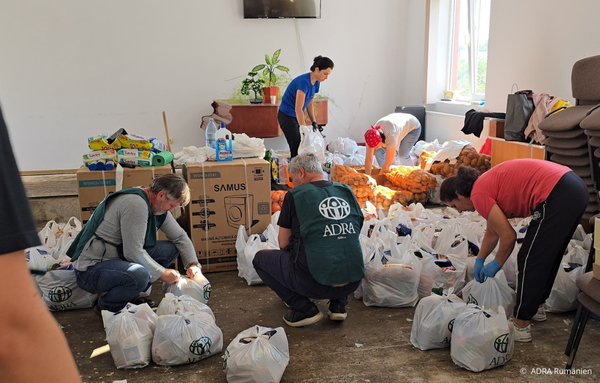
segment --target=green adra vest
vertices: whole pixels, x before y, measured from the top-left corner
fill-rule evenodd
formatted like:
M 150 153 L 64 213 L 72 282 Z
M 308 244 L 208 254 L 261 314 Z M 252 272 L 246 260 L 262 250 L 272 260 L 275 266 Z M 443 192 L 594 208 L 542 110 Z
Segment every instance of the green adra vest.
M 360 280 L 364 277 L 364 263 L 359 238 L 363 217 L 359 206 L 350 188 L 335 181 L 332 186 L 321 188 L 308 183 L 289 190 L 293 197 L 300 226 L 300 230 L 310 272 L 316 281 L 323 285 L 335 285 L 348 283 Z
M 107 201 L 117 195 L 124 194 L 136 194 L 143 198 L 148 207 L 148 220 L 144 244 L 144 249 L 153 248 L 156 244 L 156 232 L 164 222 L 167 213 L 157 216 L 152 213 L 148 197 L 145 191 L 140 188 L 126 188 L 108 195 L 98 206 L 94 211 L 90 219 L 85 225 L 82 231 L 75 238 L 66 253 L 73 262 L 78 258 L 87 242 L 94 236 L 98 227 L 104 218 Z

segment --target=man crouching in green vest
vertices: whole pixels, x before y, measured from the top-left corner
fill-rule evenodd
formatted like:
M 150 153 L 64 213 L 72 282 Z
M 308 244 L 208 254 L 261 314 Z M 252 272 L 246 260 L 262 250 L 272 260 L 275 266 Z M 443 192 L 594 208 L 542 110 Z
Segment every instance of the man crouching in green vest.
M 201 272 L 192 242 L 170 213 L 178 205 L 186 205 L 190 199 L 189 187 L 183 178 L 172 173 L 155 178 L 149 187 L 127 188 L 108 195 L 99 205 L 67 251 L 73 262 L 78 286 L 91 293 L 101 295 L 96 306 L 96 311 L 107 310 L 113 312 L 119 311 L 129 302 L 136 304 L 145 303 L 154 304 L 154 302 L 140 298 L 140 293 L 146 291 L 155 280 L 160 280 L 168 284 L 178 282 L 180 275 L 178 271 L 170 268 L 180 253 L 190 279 Z M 159 228 L 167 237 L 168 241 L 157 241 L 156 234 Z
M 292 159 L 287 170 L 295 187 L 285 195 L 278 223 L 280 227 L 278 240 L 281 250 L 262 250 L 257 253 L 253 261 L 254 267 L 264 283 L 276 292 L 279 296 L 292 310 L 282 318 L 288 326 L 299 327 L 317 323 L 324 316 L 310 299 L 330 299 L 328 314 L 331 320 L 344 321 L 347 315 L 345 307 L 348 301 L 348 295 L 357 289 L 364 274 L 364 265 L 359 236 L 363 221 L 363 215 L 351 189 L 345 185 L 325 180 L 318 158 L 311 153 L 303 153 Z

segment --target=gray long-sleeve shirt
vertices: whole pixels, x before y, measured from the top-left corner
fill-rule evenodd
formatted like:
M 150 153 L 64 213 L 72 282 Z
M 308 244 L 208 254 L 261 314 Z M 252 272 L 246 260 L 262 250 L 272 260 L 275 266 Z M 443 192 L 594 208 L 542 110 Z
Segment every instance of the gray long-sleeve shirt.
M 103 239 L 106 243 L 94 237 L 89 240 L 78 259 L 73 264 L 76 270 L 85 271 L 99 262 L 116 259 L 120 259 L 117 248 L 111 244 L 118 245 L 123 244 L 123 255 L 127 261 L 139 264 L 147 269 L 151 277 L 151 282 L 155 281 L 164 273 L 165 268 L 152 259 L 148 253 L 143 248 L 148 219 L 148 207 L 143 198 L 134 194 L 123 194 L 111 198 L 107 204 L 104 218 L 96 230 L 96 235 Z M 179 225 L 170 213 L 166 218 L 160 229 L 179 251 L 185 266 L 197 261 L 193 245 L 186 233 Z

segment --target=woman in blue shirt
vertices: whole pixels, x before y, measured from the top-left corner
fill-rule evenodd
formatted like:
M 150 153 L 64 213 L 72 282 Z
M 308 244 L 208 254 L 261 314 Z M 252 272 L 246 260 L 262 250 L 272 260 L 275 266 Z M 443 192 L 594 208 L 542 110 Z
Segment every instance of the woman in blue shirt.
M 317 56 L 314 60 L 309 73 L 301 75 L 292 80 L 285 92 L 280 104 L 278 115 L 278 121 L 289 145 L 292 158 L 297 156 L 299 144 L 301 139 L 299 129 L 300 125 L 308 125 L 305 120 L 304 115 L 304 111 L 308 106 L 308 114 L 312 125 L 314 129 L 318 129 L 312 104 L 314 95 L 319 92 L 320 83 L 326 80 L 334 67 L 333 61 L 327 57 Z

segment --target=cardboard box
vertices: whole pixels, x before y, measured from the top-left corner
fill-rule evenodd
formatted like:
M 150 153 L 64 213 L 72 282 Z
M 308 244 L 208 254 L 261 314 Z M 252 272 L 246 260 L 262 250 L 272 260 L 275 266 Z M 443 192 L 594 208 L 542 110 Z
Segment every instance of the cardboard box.
M 544 160 L 545 158 L 545 146 L 541 145 L 532 145 L 527 143 L 514 141 L 506 141 L 500 138 L 490 137 L 492 145 L 491 163 L 493 167 L 503 162 L 513 159 L 526 158 L 530 158 Z
M 189 163 L 184 166 L 183 173 L 191 189 L 191 200 L 187 212 L 190 222 L 190 234 L 200 263 L 204 272 L 236 270 L 237 266 L 235 243 L 240 225 L 244 225 L 248 235 L 263 232 L 270 222 L 271 215 L 270 190 L 270 164 L 262 159 L 252 158 L 250 159 L 236 159 L 230 162 Z
M 83 166 L 76 173 L 77 176 L 81 223 L 85 224 L 88 221 L 92 213 L 108 193 L 116 191 L 117 177 L 117 171 L 90 171 L 87 167 Z M 122 179 L 122 188 L 138 186 L 148 186 L 155 176 L 172 172 L 170 164 L 160 167 L 151 167 L 143 168 L 139 167 L 133 168 L 123 168 Z

